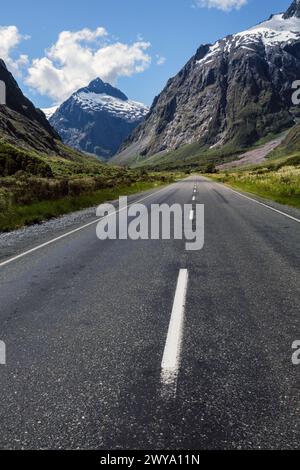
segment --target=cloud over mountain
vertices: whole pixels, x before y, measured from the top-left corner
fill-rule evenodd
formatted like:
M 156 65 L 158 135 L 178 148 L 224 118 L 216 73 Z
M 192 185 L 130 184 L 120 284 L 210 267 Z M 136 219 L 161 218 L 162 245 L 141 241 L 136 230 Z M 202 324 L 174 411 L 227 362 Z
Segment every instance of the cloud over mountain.
M 57 102 L 61 102 L 71 95 L 74 91 L 88 83 L 97 76 L 114 85 L 120 76 L 130 76 L 144 71 L 151 64 L 151 58 L 147 51 L 151 44 L 142 40 L 137 41 L 131 44 L 127 44 L 111 39 L 105 28 L 100 27 L 95 30 L 86 28 L 76 32 L 66 31 L 61 32 L 55 44 L 45 51 L 45 56 L 34 60 L 28 70 L 28 75 L 25 83 L 42 94 L 48 96 Z
M 10 26 L 0 26 L 0 58 L 4 60 L 9 70 L 14 74 L 18 76 L 22 67 L 28 65 L 28 56 L 24 54 L 21 54 L 14 57 L 14 52 L 17 47 L 22 40 L 29 37 L 21 35 L 17 27 L 13 25 Z

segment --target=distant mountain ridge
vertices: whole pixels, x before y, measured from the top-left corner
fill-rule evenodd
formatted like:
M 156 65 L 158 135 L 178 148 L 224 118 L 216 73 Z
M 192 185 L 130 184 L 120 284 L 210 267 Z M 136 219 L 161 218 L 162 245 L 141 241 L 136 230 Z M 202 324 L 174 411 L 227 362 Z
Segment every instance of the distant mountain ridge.
M 59 134 L 64 143 L 76 149 L 108 159 L 115 154 L 121 145 L 128 136 L 145 117 L 149 110 L 144 104 L 129 100 L 123 92 L 98 78 L 90 83 L 87 87 L 82 88 L 76 92 L 67 100 L 49 117 L 49 121 Z M 51 113 L 51 110 L 44 110 L 47 112 Z
M 228 36 L 214 43 L 200 46 L 196 53 L 176 76 L 170 79 L 161 94 L 155 99 L 148 115 L 145 120 L 129 137 L 113 161 L 122 164 L 130 163 L 133 157 L 139 157 L 139 162 L 157 154 L 162 155 L 167 152 L 175 150 L 185 145 L 197 142 L 204 148 L 217 148 L 228 144 L 235 148 L 246 148 L 264 136 L 277 133 L 294 125 L 296 116 L 300 111 L 292 105 L 292 82 L 300 78 L 300 0 L 295 0 L 284 14 L 272 15 L 269 19 L 248 30 Z

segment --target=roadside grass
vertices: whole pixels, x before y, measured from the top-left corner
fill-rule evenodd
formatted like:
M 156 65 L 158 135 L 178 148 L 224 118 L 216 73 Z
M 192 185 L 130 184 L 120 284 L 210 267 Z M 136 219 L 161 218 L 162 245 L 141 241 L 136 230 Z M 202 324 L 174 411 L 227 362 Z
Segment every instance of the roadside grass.
M 57 155 L 47 155 L 21 149 L 0 139 L 0 232 L 8 231 L 82 209 L 95 206 L 107 201 L 115 199 L 122 195 L 127 195 L 148 190 L 164 184 L 170 183 L 182 175 L 178 172 L 162 172 L 156 173 L 140 169 L 136 170 L 104 164 L 92 156 L 86 155 L 66 147 L 65 150 L 62 143 L 56 142 L 68 155 L 68 159 Z
M 216 181 L 224 183 L 234 188 L 242 190 L 282 204 L 300 208 L 300 165 L 295 166 L 287 165 L 281 166 L 284 162 L 276 164 L 263 167 L 241 171 L 228 172 L 206 175 Z
M 6 210 L 0 212 L 0 232 L 5 232 L 20 228 L 32 224 L 37 223 L 72 212 L 91 207 L 96 206 L 102 203 L 116 199 L 121 196 L 124 196 L 149 190 L 171 182 L 171 178 L 161 179 L 154 181 L 142 181 L 133 183 L 129 185 L 121 185 L 114 187 L 101 189 L 90 193 L 83 194 L 76 196 L 68 196 L 53 200 L 44 200 L 23 205 L 13 204 L 9 206 Z

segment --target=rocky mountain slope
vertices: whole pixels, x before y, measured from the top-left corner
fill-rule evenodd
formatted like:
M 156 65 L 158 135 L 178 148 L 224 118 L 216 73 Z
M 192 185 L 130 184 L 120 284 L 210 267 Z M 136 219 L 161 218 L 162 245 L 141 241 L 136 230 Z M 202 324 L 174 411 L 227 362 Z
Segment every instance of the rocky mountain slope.
M 43 153 L 59 155 L 69 157 L 69 151 L 63 146 L 57 133 L 50 125 L 42 111 L 38 109 L 25 97 L 11 73 L 8 71 L 4 62 L 0 59 L 0 80 L 4 82 L 6 87 L 6 105 L 0 105 L 0 138 L 9 143 L 26 150 L 32 150 Z
M 256 165 L 260 164 L 266 160 L 268 156 L 272 152 L 279 147 L 281 143 L 285 140 L 286 134 L 285 132 L 279 136 L 279 137 L 253 149 L 246 152 L 240 155 L 239 155 L 237 159 L 229 162 L 218 165 L 217 168 L 219 170 L 226 170 L 234 168 L 240 168 L 247 167 L 251 165 Z
M 300 110 L 292 105 L 292 82 L 300 78 L 300 0 L 295 0 L 284 14 L 273 15 L 266 21 L 246 31 L 225 37 L 214 44 L 202 45 L 191 59 L 175 77 L 169 80 L 164 90 L 155 100 L 146 119 L 132 134 L 124 144 L 119 154 L 113 161 L 126 164 L 134 157 L 146 159 L 150 156 L 177 149 L 186 144 L 198 143 L 201 147 L 209 149 L 219 148 L 227 144 L 235 148 L 248 147 L 261 138 L 271 133 L 278 133 L 294 124 L 294 117 Z
M 76 92 L 56 110 L 49 120 L 51 124 L 56 130 L 62 138 L 65 143 L 76 149 L 102 157 L 109 158 L 116 153 L 120 146 L 137 125 L 143 120 L 149 110 L 145 105 L 130 100 L 119 90 L 97 78 L 86 87 L 81 89 Z M 52 110 L 44 110 L 50 115 Z
M 281 156 L 287 156 L 294 155 L 298 157 L 299 162 L 300 164 L 300 123 L 299 123 L 293 127 L 288 133 L 283 141 L 280 146 L 279 146 L 274 150 L 273 154 L 274 158 L 276 156 L 280 157 Z

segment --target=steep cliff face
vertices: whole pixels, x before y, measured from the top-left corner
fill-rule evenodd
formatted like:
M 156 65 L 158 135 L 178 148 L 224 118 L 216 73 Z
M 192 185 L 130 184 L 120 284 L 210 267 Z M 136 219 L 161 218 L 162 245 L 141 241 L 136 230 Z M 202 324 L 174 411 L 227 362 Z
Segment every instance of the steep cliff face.
M 80 150 L 106 158 L 109 158 L 116 153 L 120 146 L 128 136 L 144 118 L 148 112 L 148 108 L 145 105 L 129 100 L 126 95 L 119 90 L 104 82 L 98 78 L 90 83 L 88 87 L 83 88 L 74 93 L 68 100 L 59 107 L 49 119 L 50 123 L 57 131 L 65 143 L 76 149 Z
M 300 0 L 294 0 L 284 15 L 284 19 L 288 19 L 293 17 L 300 18 Z
M 246 31 L 222 39 L 211 45 L 202 45 L 191 59 L 175 77 L 169 80 L 164 90 L 155 100 L 146 119 L 128 138 L 117 157 L 117 161 L 124 162 L 138 154 L 144 158 L 162 152 L 176 149 L 186 144 L 197 142 L 209 148 L 216 148 L 228 143 L 240 147 L 246 147 L 271 132 L 276 133 L 294 124 L 294 111 L 291 98 L 292 92 L 292 82 L 300 77 L 300 2 L 295 0 L 285 14 L 274 15 L 268 20 Z
M 5 83 L 6 91 L 6 105 L 0 105 L 0 137 L 13 144 L 23 148 L 36 150 L 45 153 L 53 153 L 60 154 L 64 152 L 60 146 L 60 140 L 59 136 L 49 123 L 46 118 L 43 112 L 35 107 L 23 94 L 12 74 L 8 71 L 4 62 L 0 59 L 0 80 Z

